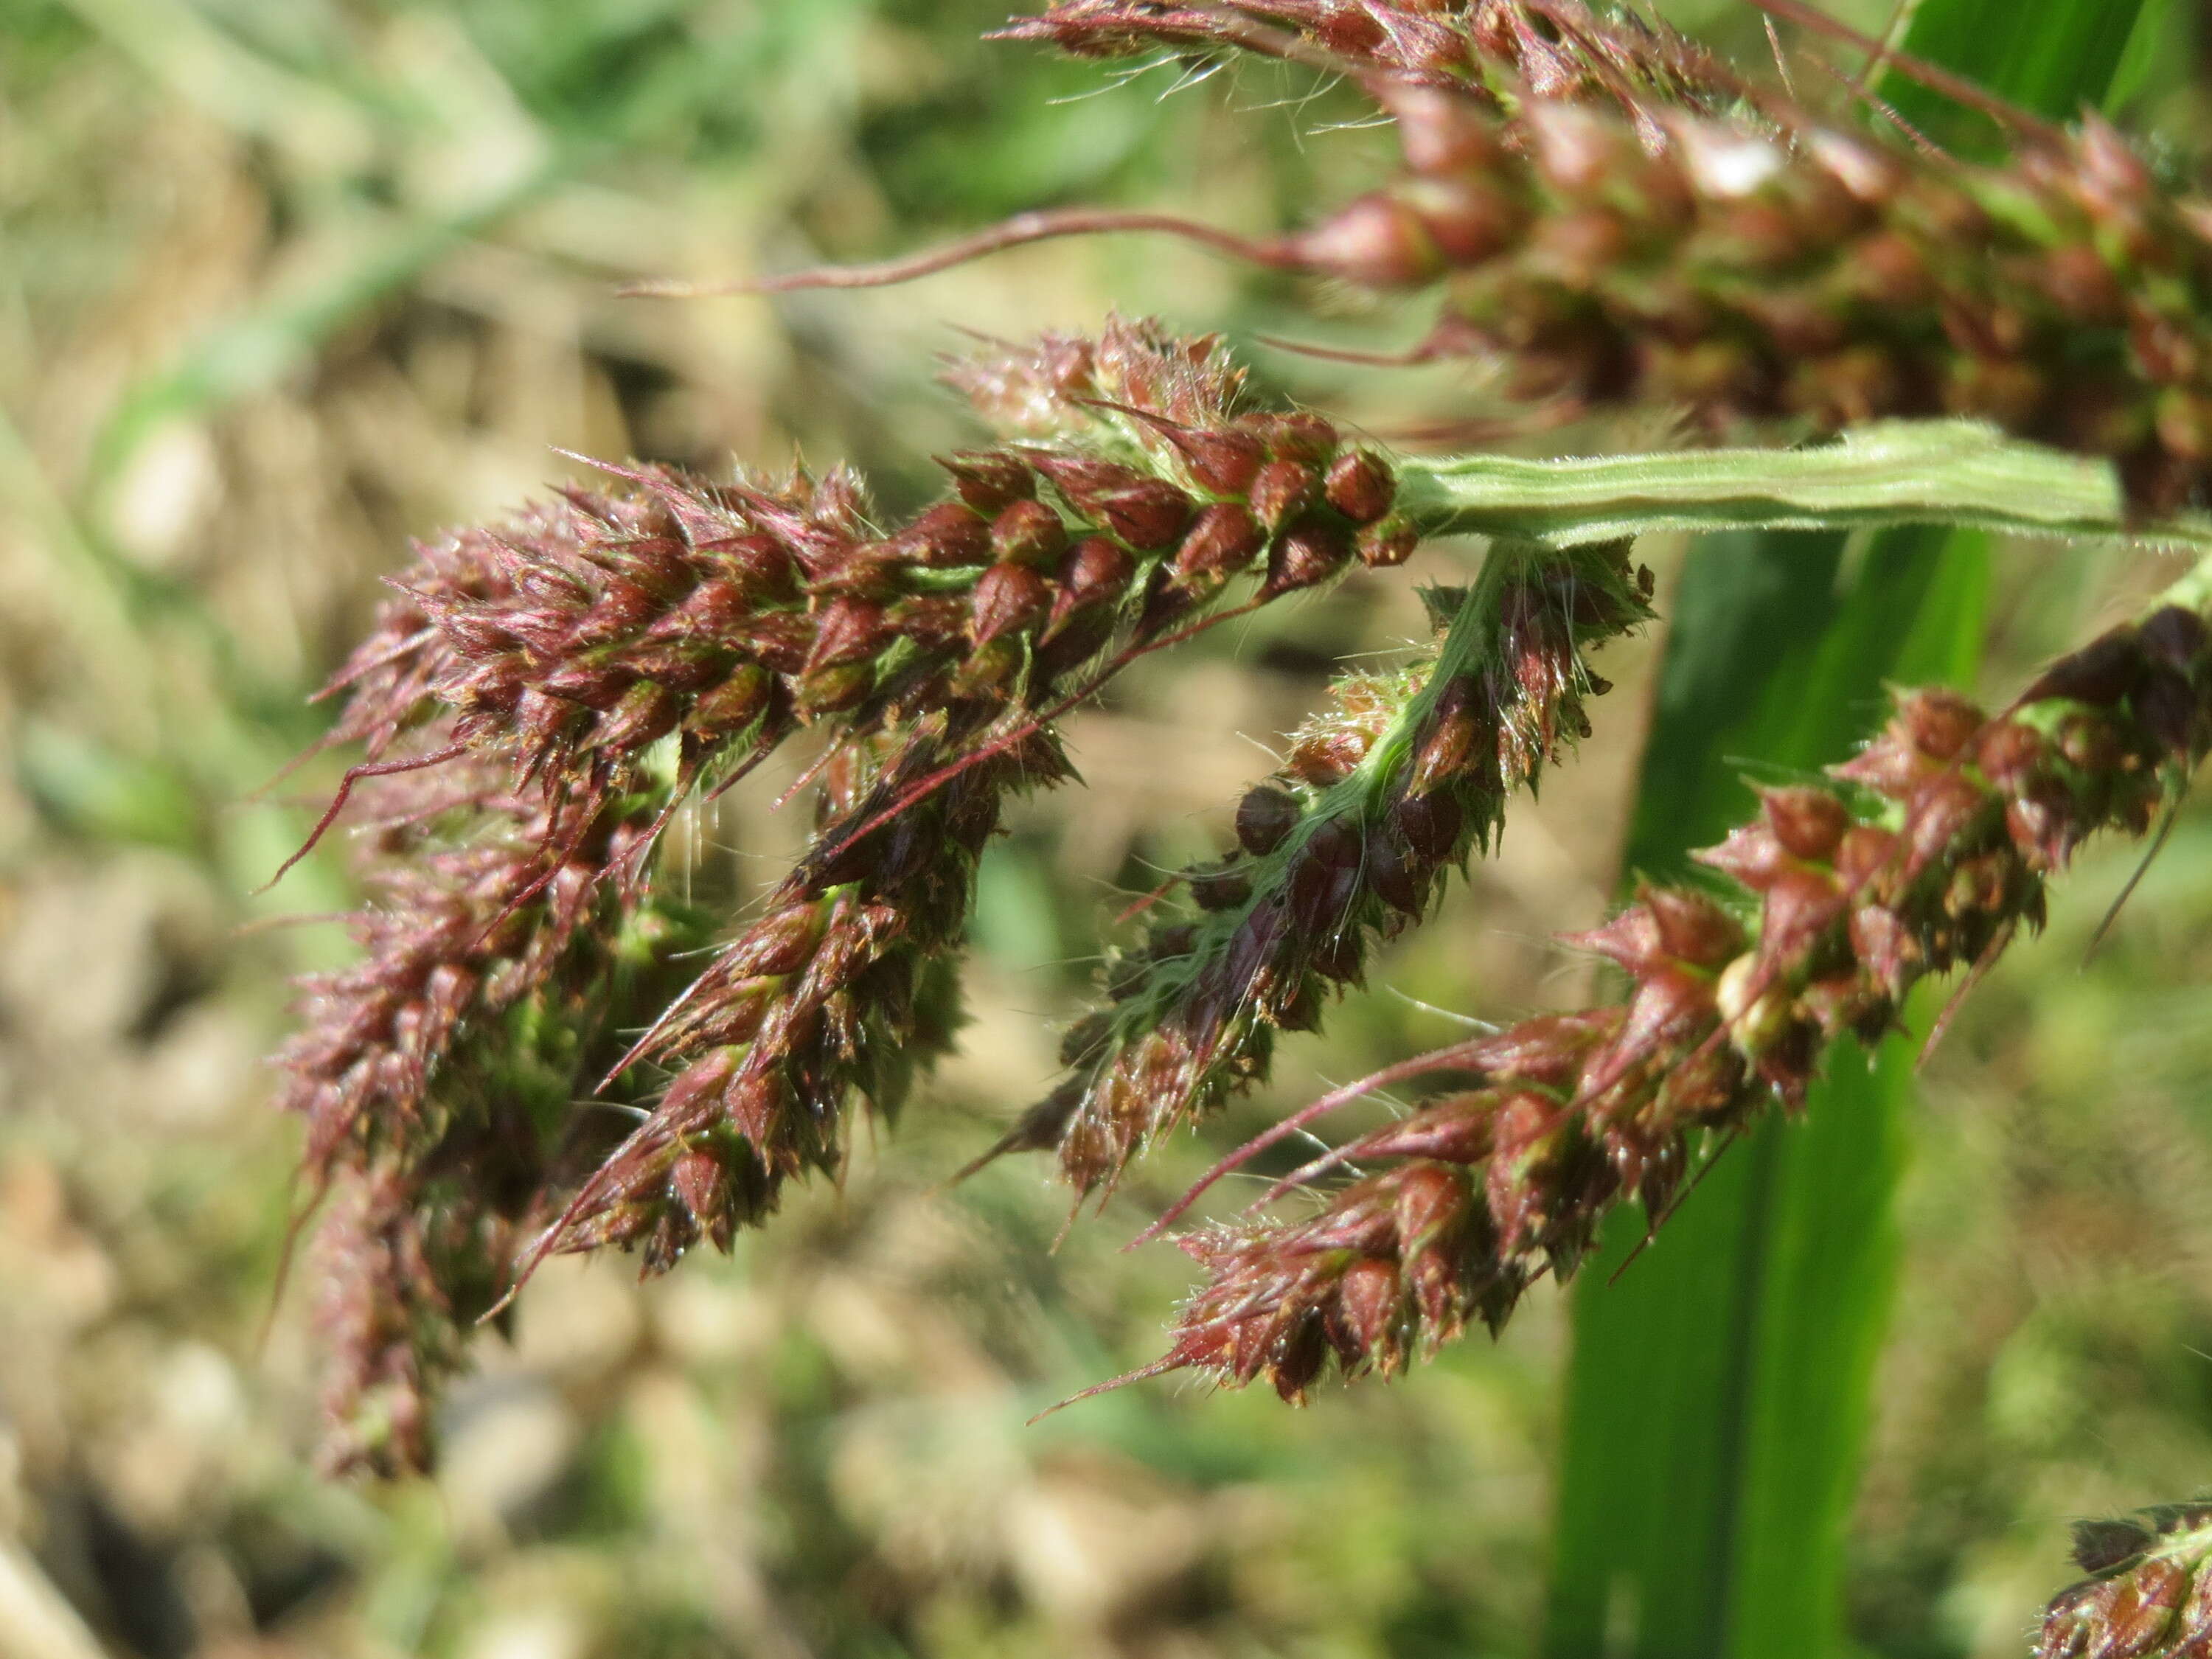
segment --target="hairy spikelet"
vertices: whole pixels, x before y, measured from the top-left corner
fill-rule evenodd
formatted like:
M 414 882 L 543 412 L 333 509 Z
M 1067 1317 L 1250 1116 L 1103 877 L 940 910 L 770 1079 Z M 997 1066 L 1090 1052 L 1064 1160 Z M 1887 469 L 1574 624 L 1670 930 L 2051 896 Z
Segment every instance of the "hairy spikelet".
M 349 1146 L 410 1146 L 436 1130 L 428 1117 L 430 1079 L 462 1031 L 540 994 L 571 967 L 577 947 L 600 939 L 637 908 L 637 896 L 602 886 L 609 870 L 627 860 L 658 805 L 649 796 L 607 811 L 572 833 L 555 822 L 542 799 L 503 791 L 478 768 L 472 779 L 484 788 L 452 792 L 469 777 L 435 776 L 445 790 L 433 796 L 422 776 L 391 780 L 372 799 L 384 817 L 364 855 L 370 902 L 351 919 L 350 932 L 363 957 L 356 965 L 301 981 L 303 1026 L 276 1058 L 285 1076 L 278 1103 L 307 1119 L 310 1168 L 324 1167 Z M 457 818 L 466 827 L 458 835 L 440 830 Z
M 889 538 L 793 549 L 792 615 L 813 622 L 818 637 L 789 696 L 801 719 L 832 717 L 879 750 L 868 782 L 824 825 L 799 866 L 638 1050 L 674 1074 L 657 1110 L 569 1203 L 540 1248 L 639 1247 L 648 1270 L 666 1267 L 702 1237 L 727 1246 L 736 1228 L 766 1216 L 791 1176 L 836 1167 L 850 1098 L 894 1107 L 914 1064 L 941 1047 L 943 1022 L 926 993 L 935 967 L 959 948 L 972 896 L 974 865 L 1011 794 L 1069 775 L 1046 720 L 1066 693 L 1189 625 L 1241 574 L 1257 579 L 1257 603 L 1323 583 L 1352 562 L 1395 563 L 1413 540 L 1390 517 L 1391 471 L 1319 417 L 1241 410 L 1241 379 L 1212 337 L 1188 340 L 1116 319 L 1095 343 L 1060 337 L 983 354 L 950 377 L 1001 423 L 1047 441 L 949 457 L 957 494 Z M 834 695 L 810 694 L 806 675 L 836 674 Z M 825 653 L 821 636 L 851 641 Z
M 664 796 L 649 789 L 611 801 L 572 830 L 558 825 L 544 798 L 482 764 L 386 778 L 369 793 L 370 824 L 362 848 L 369 899 L 350 926 L 362 961 L 301 981 L 303 1029 L 279 1051 L 281 1104 L 307 1119 L 306 1170 L 312 1191 L 331 1200 L 317 1249 L 322 1323 L 329 1343 L 326 1463 L 393 1472 L 428 1458 L 428 1398 L 458 1361 L 465 1331 L 508 1284 L 529 1221 L 578 1139 L 572 1103 L 595 1082 L 619 1026 L 647 1017 L 674 988 L 665 965 L 704 937 L 699 918 L 613 873 L 628 865 L 661 812 Z
M 942 376 L 994 427 L 1014 438 L 1049 439 L 1117 434 L 1145 454 L 1179 459 L 1194 484 L 1223 478 L 1233 485 L 1240 477 L 1238 417 L 1251 416 L 1245 370 L 1231 357 L 1221 336 L 1177 336 L 1152 319 L 1127 319 L 1114 313 L 1095 337 L 1048 331 L 1029 343 L 995 343 L 945 362 Z M 1264 416 L 1252 422 L 1253 442 L 1262 442 L 1269 424 Z
M 657 744 L 673 739 L 684 782 L 738 752 L 765 750 L 808 723 L 865 734 L 950 704 L 1039 702 L 1109 643 L 1140 643 L 1188 619 L 1240 574 L 1255 573 L 1270 596 L 1324 581 L 1354 561 L 1397 562 L 1413 543 L 1390 514 L 1395 483 L 1389 465 L 1316 416 L 1236 410 L 1240 380 L 1213 337 L 1180 341 L 1151 325 L 1115 323 L 1097 343 L 1053 336 L 1032 349 L 994 350 L 952 372 L 979 404 L 1042 441 L 948 457 L 954 491 L 892 531 L 875 530 L 857 480 L 848 472 L 717 483 L 663 467 L 610 468 L 620 487 L 606 493 L 574 489 L 507 523 L 424 545 L 368 641 L 329 688 L 348 696 L 336 736 L 384 748 L 396 733 L 445 712 L 454 745 L 510 759 L 521 779 L 547 778 L 560 795 L 596 799 L 623 786 Z
M 387 1166 L 378 1171 L 349 1169 L 336 1179 L 313 1251 L 318 1282 L 316 1326 L 328 1349 L 325 1404 L 327 1424 L 318 1462 L 330 1474 L 361 1469 L 387 1477 L 428 1466 L 434 1453 L 433 1413 L 437 1389 L 459 1364 L 462 1336 L 453 1301 L 439 1284 L 415 1190 L 403 1175 Z
M 1054 743 L 1042 732 L 963 770 L 943 787 L 873 830 L 865 827 L 920 776 L 959 750 L 940 715 L 909 735 L 822 830 L 811 854 L 774 893 L 759 920 L 742 933 L 641 1044 L 639 1052 L 680 1068 L 650 1116 L 602 1165 L 540 1242 L 538 1250 L 578 1251 L 611 1243 L 641 1249 L 647 1271 L 665 1270 L 702 1238 L 728 1249 L 736 1231 L 772 1212 L 786 1181 L 807 1170 L 837 1167 L 850 1097 L 860 1094 L 884 1114 L 896 1109 L 916 1069 L 943 1051 L 956 1024 L 945 966 L 960 945 L 973 896 L 975 866 L 1011 794 L 1069 775 Z
M 1647 99 L 1692 108 L 1724 104 L 1735 95 L 1735 80 L 1704 50 L 1662 25 L 1629 15 L 1603 21 L 1572 0 L 1477 0 L 1464 5 L 1413 5 L 1397 0 L 1243 0 L 1228 6 L 1188 7 L 1139 0 L 1060 0 L 1042 14 L 1011 23 L 1001 38 L 1045 41 L 1079 56 L 1115 58 L 1169 46 L 1182 50 L 1229 48 L 1279 56 L 1318 56 L 1344 71 L 1407 81 L 1479 99 L 1497 113 L 1510 115 L 1528 100 L 1604 100 L 1639 114 Z
M 1895 1027 L 1904 998 L 1921 978 L 1985 962 L 2044 914 L 2044 882 L 2088 836 L 2109 827 L 2140 836 L 2212 741 L 2212 648 L 2198 611 L 2171 605 L 2102 638 L 2048 670 L 2011 712 L 1992 719 L 1950 692 L 1908 693 L 1883 735 L 1835 774 L 1838 787 L 1769 789 L 1759 817 L 1702 857 L 1749 896 L 1746 909 L 1687 887 L 1651 887 L 1608 926 L 1577 939 L 1624 969 L 1633 988 L 1626 1001 L 1573 1014 L 1545 1016 L 1433 1055 L 1430 1071 L 1464 1075 L 1474 1086 L 1339 1148 L 1290 1181 L 1348 1164 L 1380 1170 L 1334 1194 L 1308 1219 L 1207 1229 L 1182 1241 L 1208 1274 L 1155 1370 L 1195 1367 L 1240 1385 L 1262 1376 L 1297 1400 L 1334 1358 L 1344 1370 L 1391 1370 L 1480 1317 L 1496 1328 L 1537 1274 L 1571 1273 L 1607 1209 L 1632 1196 L 1658 1222 L 1699 1158 L 1774 1102 L 1800 1103 L 1826 1042 L 1847 1036 L 1871 1043 Z

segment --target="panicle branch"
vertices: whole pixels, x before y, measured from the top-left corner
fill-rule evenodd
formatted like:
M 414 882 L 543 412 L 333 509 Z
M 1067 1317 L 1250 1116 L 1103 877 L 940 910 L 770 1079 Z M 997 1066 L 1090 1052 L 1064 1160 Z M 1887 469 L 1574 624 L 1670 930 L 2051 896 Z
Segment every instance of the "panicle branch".
M 374 761 L 399 733 L 444 718 L 453 749 L 504 758 L 522 783 L 544 778 L 550 798 L 586 811 L 631 784 L 659 744 L 673 744 L 678 791 L 813 724 L 845 737 L 896 730 L 929 710 L 975 711 L 1043 707 L 1108 648 L 1139 649 L 1188 623 L 1249 571 L 1267 599 L 1322 583 L 1354 562 L 1389 565 L 1409 556 L 1416 538 L 1392 511 L 1396 480 L 1389 465 L 1317 415 L 1242 410 L 1240 378 L 1212 337 L 1183 341 L 1148 323 L 1112 320 L 1097 343 L 1050 336 L 1032 349 L 995 349 L 952 374 L 981 407 L 1042 441 L 946 457 L 952 493 L 888 533 L 873 528 L 859 482 L 849 471 L 719 484 L 664 467 L 611 467 L 618 489 L 570 491 L 502 525 L 425 544 L 367 641 L 326 690 L 348 696 L 333 738 L 367 741 Z
M 738 1230 L 774 1212 L 785 1182 L 810 1170 L 833 1171 L 842 1160 L 843 1121 L 850 1097 L 860 1094 L 884 1115 L 895 1112 L 915 1073 L 945 1050 L 958 1022 L 950 971 L 971 908 L 975 865 L 1010 794 L 1070 776 L 1055 740 L 1042 732 L 994 754 L 876 830 L 857 832 L 965 740 L 941 714 L 923 721 L 865 781 L 841 790 L 811 853 L 780 886 L 763 910 L 631 1052 L 676 1068 L 673 1080 L 646 1121 L 609 1157 L 536 1243 L 524 1270 L 548 1252 L 586 1250 L 609 1243 L 641 1250 L 646 1272 L 664 1271 L 702 1238 L 726 1250 Z
M 1624 1001 L 1574 1014 L 1546 1016 L 1436 1054 L 1436 1072 L 1462 1074 L 1472 1086 L 1345 1145 L 1282 1184 L 1346 1165 L 1384 1166 L 1334 1194 L 1307 1219 L 1213 1227 L 1181 1239 L 1209 1277 L 1180 1318 L 1161 1370 L 1199 1368 L 1235 1386 L 1264 1376 L 1287 1399 L 1299 1400 L 1334 1357 L 1345 1372 L 1395 1370 L 1478 1316 L 1496 1329 L 1536 1275 L 1572 1272 L 1606 1210 L 1630 1197 L 1662 1220 L 1686 1174 L 1774 1102 L 1800 1106 L 1825 1043 L 1847 1035 L 1871 1044 L 1897 1026 L 1904 998 L 1921 978 L 1988 960 L 2044 915 L 2045 879 L 2100 829 L 2142 834 L 2212 742 L 2212 641 L 2195 590 L 2053 665 L 2010 710 L 1994 718 L 1948 691 L 1907 692 L 1882 735 L 1834 773 L 1835 785 L 1765 790 L 1760 815 L 1701 858 L 1746 896 L 1734 905 L 1691 886 L 1646 886 L 1621 916 L 1577 940 L 1625 969 L 1632 988 Z
M 1143 942 L 1118 953 L 1104 974 L 1109 1001 L 1069 1031 L 1062 1053 L 1071 1075 L 1019 1121 L 993 1152 L 1052 1147 L 1066 1178 L 1083 1194 L 1109 1186 L 1149 1141 L 1266 1078 L 1274 1031 L 1316 1029 L 1329 991 L 1362 979 L 1370 946 L 1421 918 L 1445 869 L 1494 841 L 1510 797 L 1589 727 L 1583 700 L 1607 688 L 1584 665 L 1583 652 L 1646 619 L 1650 573 L 1632 568 L 1623 543 L 1561 550 L 1509 542 L 1495 545 L 1474 589 L 1430 595 L 1446 631 L 1431 659 L 1399 675 L 1348 675 L 1334 688 L 1332 706 L 1296 734 L 1287 767 L 1244 795 L 1235 814 L 1238 844 L 1218 860 L 1181 873 L 1188 908 L 1157 907 Z

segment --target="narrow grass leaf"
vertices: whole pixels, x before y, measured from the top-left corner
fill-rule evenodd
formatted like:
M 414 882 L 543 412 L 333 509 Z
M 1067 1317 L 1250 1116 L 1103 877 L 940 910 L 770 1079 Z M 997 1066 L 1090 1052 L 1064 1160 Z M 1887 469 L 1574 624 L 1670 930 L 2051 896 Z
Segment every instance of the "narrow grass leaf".
M 1546 1653 L 1553 1659 L 1684 1659 L 1840 1651 L 1845 1527 L 1856 1480 L 1875 1360 L 1888 1316 L 1897 1249 L 1891 1209 L 1912 1091 L 1910 1042 L 1895 1039 L 1875 1056 L 1836 1053 L 1801 1125 L 1772 1121 L 1723 1160 L 1649 1249 L 1638 1217 L 1620 1215 L 1577 1291 Z M 1629 854 L 1630 867 L 1669 873 L 1742 808 L 1741 775 L 1808 769 L 1838 757 L 1876 718 L 1884 679 L 1972 681 L 1986 606 L 1990 550 L 1980 533 L 1905 530 L 1878 535 L 1850 571 L 1840 538 L 1821 535 L 1714 536 L 1698 548 L 1678 597 Z M 2025 9 L 1990 0 L 1924 0 L 1904 44 L 2046 115 L 2064 119 L 2104 94 L 2129 49 L 2140 10 L 2143 33 L 2165 27 L 2167 7 L 2081 0 Z M 1949 114 L 1892 76 L 1883 92 L 1913 119 L 1956 131 Z

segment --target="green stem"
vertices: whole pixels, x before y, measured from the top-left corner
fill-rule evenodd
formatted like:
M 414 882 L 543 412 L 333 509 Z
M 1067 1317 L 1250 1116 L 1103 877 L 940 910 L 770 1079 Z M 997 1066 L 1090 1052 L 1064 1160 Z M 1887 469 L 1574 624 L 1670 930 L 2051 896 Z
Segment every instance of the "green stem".
M 1552 549 L 1517 541 L 1493 548 L 1459 602 L 1433 658 L 1416 669 L 1418 683 L 1409 679 L 1408 694 L 1352 774 L 1317 793 L 1297 823 L 1273 850 L 1245 864 L 1252 894 L 1243 904 L 1196 916 L 1199 938 L 1192 951 L 1159 963 L 1141 988 L 1125 999 L 1115 1024 L 1125 1045 L 1159 1028 L 1202 974 L 1216 971 L 1248 917 L 1264 904 L 1277 902 L 1312 840 L 1328 824 L 1342 822 L 1355 825 L 1362 842 L 1382 832 L 1380 821 L 1412 757 L 1414 739 L 1451 680 L 1474 672 L 1497 651 L 1504 595 L 1510 580 L 1535 560 L 1561 556 Z M 1255 1024 L 1261 1018 L 1255 1009 L 1243 1005 L 1235 1018 Z
M 1529 459 L 1487 455 L 1407 459 L 1401 463 L 1399 508 L 1426 534 L 1510 535 L 1572 544 L 1662 531 L 1705 532 L 1734 529 L 1857 529 L 1925 522 L 2048 537 L 2124 536 L 2147 544 L 2212 547 L 2212 522 L 2201 516 L 2151 524 L 2133 521 L 2112 465 L 2006 438 L 1991 428 L 1961 421 L 1875 422 L 1846 433 L 1838 442 L 1797 449 L 1720 449 L 1616 457 Z

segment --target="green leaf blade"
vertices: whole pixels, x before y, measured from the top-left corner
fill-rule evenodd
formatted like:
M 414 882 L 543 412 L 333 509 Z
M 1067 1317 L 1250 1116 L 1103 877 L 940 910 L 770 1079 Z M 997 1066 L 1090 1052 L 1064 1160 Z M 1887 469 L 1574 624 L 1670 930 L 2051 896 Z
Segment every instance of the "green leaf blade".
M 1569 1375 L 1547 1659 L 1813 1659 L 1842 1651 L 1845 1528 L 1860 1466 L 1874 1366 L 1888 1316 L 1898 1254 L 1892 1206 L 1913 1096 L 1910 1041 L 1893 1039 L 1874 1056 L 1832 1053 L 1799 1125 L 1772 1119 L 1724 1158 L 1642 1258 L 1643 1218 L 1619 1214 L 1575 1291 L 1576 1345 Z M 1741 762 L 1797 769 L 1832 762 L 1879 716 L 1879 682 L 1893 678 L 1971 684 L 1987 607 L 1990 555 L 1984 533 L 1902 529 L 1875 536 L 1848 595 L 1820 590 L 1839 574 L 1840 544 L 1830 537 L 1717 536 L 1700 544 L 1678 599 L 1631 848 L 1631 866 L 1667 873 L 1749 804 L 1732 776 Z M 2145 41 L 2170 27 L 2169 0 L 2065 0 L 2027 9 L 2001 0 L 1923 0 L 1903 45 L 2057 120 L 2112 91 L 2115 71 L 2146 59 Z M 1970 129 L 1948 101 L 1891 76 L 1882 93 L 1910 120 L 1951 134 Z

